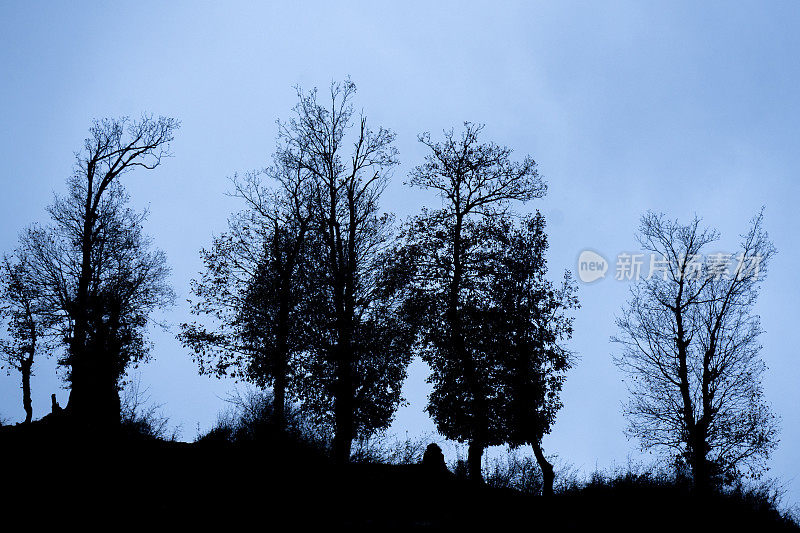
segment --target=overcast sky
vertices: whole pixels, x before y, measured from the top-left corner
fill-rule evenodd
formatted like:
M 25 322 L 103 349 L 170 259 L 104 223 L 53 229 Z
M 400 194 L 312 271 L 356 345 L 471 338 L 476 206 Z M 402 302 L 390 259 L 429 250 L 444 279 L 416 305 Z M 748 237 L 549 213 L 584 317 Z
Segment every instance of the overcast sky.
M 720 249 L 730 248 L 763 204 L 767 229 L 778 250 L 758 306 L 765 330 L 763 356 L 769 367 L 764 383 L 767 398 L 783 421 L 782 439 L 770 471 L 790 486 L 793 501 L 800 500 L 800 421 L 798 294 L 797 214 L 800 123 L 800 7 L 797 3 L 685 2 L 476 3 L 376 2 L 326 4 L 283 2 L 257 8 L 232 2 L 137 2 L 118 7 L 62 2 L 3 2 L 0 11 L 0 181 L 0 250 L 12 250 L 22 227 L 45 218 L 44 207 L 63 186 L 93 118 L 151 113 L 174 116 L 183 123 L 173 145 L 174 156 L 153 172 L 137 172 L 124 177 L 135 206 L 151 209 L 146 229 L 168 256 L 179 303 L 165 318 L 174 325 L 187 319 L 188 282 L 201 268 L 198 251 L 226 226 L 226 217 L 239 206 L 224 196 L 230 174 L 265 166 L 275 144 L 276 118 L 286 118 L 296 99 L 294 85 L 324 87 L 349 75 L 358 86 L 356 105 L 363 108 L 371 124 L 394 129 L 402 162 L 383 198 L 383 207 L 401 220 L 438 199 L 403 185 L 409 170 L 425 156 L 416 134 L 430 130 L 434 137 L 466 120 L 486 123 L 485 138 L 512 147 L 518 156 L 533 155 L 549 185 L 549 195 L 524 207 L 543 210 L 549 222 L 551 276 L 575 267 L 579 252 L 589 247 L 609 257 L 637 249 L 634 233 L 640 216 L 650 208 L 684 220 L 696 213 L 723 233 Z M 544 450 L 584 471 L 625 463 L 627 457 L 639 458 L 637 443 L 626 441 L 621 406 L 626 395 L 622 377 L 612 363 L 614 318 L 627 298 L 628 284 L 608 278 L 582 286 L 572 348 L 581 356 L 563 391 L 564 405 Z M 189 441 L 212 424 L 234 384 L 200 376 L 189 355 L 174 338 L 174 330 L 154 333 L 154 360 L 140 369 L 142 384 Z M 405 391 L 410 404 L 399 411 L 393 430 L 414 435 L 435 430 L 425 413 L 427 368 L 415 361 Z M 33 385 L 35 417 L 48 413 L 52 391 L 64 405 L 68 394 L 55 374 L 53 361 L 39 361 Z M 10 422 L 24 419 L 17 376 L 0 376 L 0 415 Z

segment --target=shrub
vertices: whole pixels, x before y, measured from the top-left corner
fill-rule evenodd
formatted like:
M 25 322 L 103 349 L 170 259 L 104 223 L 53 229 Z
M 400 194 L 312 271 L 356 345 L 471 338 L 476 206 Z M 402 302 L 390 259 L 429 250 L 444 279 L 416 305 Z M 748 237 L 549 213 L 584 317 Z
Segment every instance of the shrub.
M 407 433 L 404 438 L 390 435 L 386 432 L 382 432 L 368 439 L 357 440 L 354 444 L 351 461 L 355 463 L 374 463 L 400 465 L 405 464 L 416 464 L 421 463 L 427 445 L 433 441 L 431 436 L 409 437 Z
M 148 387 L 141 391 L 139 379 L 134 379 L 125 389 L 121 399 L 120 417 L 122 433 L 134 437 L 157 440 L 165 440 L 174 441 L 178 439 L 180 433 L 179 428 L 173 428 L 170 432 L 169 418 L 163 414 L 162 405 L 152 403 Z
M 498 488 L 510 488 L 526 494 L 540 494 L 542 487 L 542 477 L 540 468 L 534 459 L 528 456 L 520 457 L 516 451 L 511 451 L 500 458 L 493 458 L 484 477 L 487 486 Z
M 296 452 L 305 452 L 321 455 L 327 454 L 331 441 L 330 432 L 327 428 L 316 426 L 298 407 L 287 405 L 285 416 L 285 427 L 279 428 L 275 422 L 272 406 L 272 394 L 267 391 L 249 389 L 242 393 L 238 391 L 226 399 L 231 408 L 220 413 L 214 426 L 204 434 L 199 434 L 195 441 L 203 444 L 224 443 L 240 447 L 271 446 L 289 449 L 294 447 Z

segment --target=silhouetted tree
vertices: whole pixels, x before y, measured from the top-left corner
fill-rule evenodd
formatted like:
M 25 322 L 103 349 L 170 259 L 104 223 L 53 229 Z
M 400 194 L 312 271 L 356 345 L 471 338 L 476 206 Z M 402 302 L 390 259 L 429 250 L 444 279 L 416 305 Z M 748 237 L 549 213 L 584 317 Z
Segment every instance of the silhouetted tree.
M 199 300 L 192 307 L 193 314 L 205 317 L 210 324 L 183 324 L 179 339 L 194 350 L 201 372 L 244 379 L 261 387 L 272 386 L 274 422 L 283 427 L 287 394 L 294 395 L 291 379 L 299 356 L 307 347 L 304 311 L 309 296 L 308 279 L 310 230 L 313 220 L 310 185 L 305 170 L 294 162 L 277 156 L 273 167 L 232 180 L 234 188 L 233 196 L 243 199 L 247 208 L 228 220 L 228 231 L 215 239 L 211 249 L 202 251 L 205 268 L 201 278 L 192 282 L 192 291 Z M 263 176 L 269 178 L 270 184 L 263 183 Z
M 365 116 L 355 117 L 352 105 L 356 87 L 349 79 L 342 83 L 332 83 L 325 103 L 318 101 L 316 89 L 304 94 L 298 90 L 299 102 L 290 121 L 280 124 L 280 134 L 284 149 L 280 156 L 308 172 L 313 183 L 315 223 L 313 255 L 316 268 L 310 276 L 314 288 L 313 305 L 308 314 L 311 342 L 303 366 L 301 398 L 305 407 L 334 428 L 333 455 L 338 462 L 349 462 L 353 438 L 387 427 L 401 398 L 401 387 L 410 358 L 410 329 L 400 321 L 394 296 L 381 287 L 382 253 L 391 236 L 392 217 L 379 212 L 379 198 L 387 182 L 391 168 L 397 163 L 397 150 L 393 147 L 394 133 L 383 128 L 370 130 Z
M 534 160 L 527 156 L 520 162 L 511 161 L 511 149 L 490 143 L 480 143 L 478 138 L 483 126 L 466 123 L 464 132 L 458 137 L 450 130 L 442 142 L 433 142 L 428 133 L 420 135 L 420 141 L 430 149 L 424 163 L 412 170 L 410 183 L 415 186 L 436 191 L 445 203 L 440 210 L 427 211 L 412 221 L 406 232 L 406 256 L 416 262 L 415 315 L 421 319 L 422 357 L 431 367 L 433 389 L 427 409 L 442 434 L 449 438 L 469 443 L 468 468 L 473 479 L 481 480 L 481 459 L 484 449 L 499 437 L 493 425 L 492 400 L 495 394 L 489 381 L 493 363 L 476 343 L 481 329 L 485 327 L 487 254 L 496 254 L 495 222 L 501 218 L 511 201 L 524 202 L 543 195 L 546 189 L 536 170 Z
M 23 405 L 26 415 L 25 422 L 30 424 L 33 414 L 31 392 L 31 378 L 36 355 L 47 349 L 49 342 L 51 315 L 48 309 L 44 307 L 36 284 L 31 280 L 26 255 L 20 251 L 14 256 L 4 255 L 0 267 L 0 316 L 6 324 L 8 337 L 0 342 L 0 364 L 10 372 L 14 370 L 20 373 L 23 396 Z
M 500 382 L 500 419 L 505 442 L 513 446 L 530 445 L 542 473 L 542 491 L 545 496 L 553 495 L 554 469 L 545 456 L 541 446 L 543 436 L 549 433 L 558 411 L 562 406 L 560 395 L 566 372 L 571 368 L 573 356 L 562 344 L 572 336 L 573 318 L 567 314 L 570 310 L 579 308 L 576 285 L 569 272 L 565 272 L 562 284 L 557 287 L 546 278 L 547 268 L 545 253 L 548 247 L 544 217 L 538 212 L 533 216 L 522 219 L 517 227 L 512 219 L 503 221 L 504 231 L 509 236 L 493 271 L 491 291 L 493 305 L 485 350 L 498 352 L 493 359 L 499 365 L 496 374 Z
M 745 468 L 756 477 L 763 470 L 765 461 L 776 444 L 777 422 L 764 401 L 760 378 L 766 367 L 759 357 L 760 320 L 753 309 L 769 261 L 775 250 L 762 226 L 763 213 L 754 218 L 748 232 L 744 234 L 737 254 L 712 254 L 703 259 L 704 250 L 719 237 L 717 230 L 701 228 L 697 218 L 686 224 L 670 221 L 660 214 L 648 213 L 643 217 L 639 231 L 639 240 L 644 250 L 655 254 L 648 278 L 639 281 L 632 290 L 631 298 L 617 322 L 620 332 L 613 340 L 621 344 L 622 351 L 616 362 L 629 377 L 630 400 L 625 411 L 630 423 L 629 431 L 640 439 L 645 448 L 660 447 L 675 451 L 690 466 L 696 488 L 704 492 L 715 482 L 730 481 Z
M 68 411 L 75 416 L 98 423 L 116 423 L 119 419 L 119 384 L 128 364 L 146 357 L 148 348 L 145 338 L 145 329 L 151 311 L 172 301 L 173 293 L 166 283 L 168 273 L 164 253 L 150 250 L 150 240 L 143 235 L 141 225 L 147 213 L 135 213 L 127 206 L 128 198 L 120 181 L 122 175 L 138 167 L 153 170 L 168 153 L 168 145 L 178 124 L 174 119 L 144 117 L 139 120 L 120 119 L 96 121 L 91 128 L 82 152 L 78 154 L 74 175 L 68 180 L 66 196 L 57 196 L 48 209 L 54 223 L 49 226 L 32 225 L 22 236 L 21 249 L 27 254 L 30 274 L 46 305 L 60 320 L 54 325 L 68 345 L 62 364 L 68 367 L 68 378 L 71 388 Z

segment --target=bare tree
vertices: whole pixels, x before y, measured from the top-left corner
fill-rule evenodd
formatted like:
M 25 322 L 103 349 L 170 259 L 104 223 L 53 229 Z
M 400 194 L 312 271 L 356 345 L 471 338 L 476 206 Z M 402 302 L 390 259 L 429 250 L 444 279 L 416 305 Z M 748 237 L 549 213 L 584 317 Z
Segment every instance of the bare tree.
M 434 389 L 428 408 L 440 431 L 449 438 L 469 442 L 468 464 L 471 478 L 481 480 L 481 458 L 485 447 L 491 444 L 490 415 L 487 395 L 490 364 L 481 361 L 481 351 L 469 342 L 475 336 L 470 334 L 479 324 L 470 325 L 468 315 L 478 316 L 483 305 L 479 294 L 485 253 L 496 222 L 503 216 L 511 202 L 524 202 L 545 195 L 546 187 L 537 172 L 534 160 L 527 156 L 517 163 L 511 159 L 512 149 L 492 143 L 481 143 L 478 138 L 483 126 L 467 123 L 460 137 L 448 130 L 443 141 L 435 143 L 426 132 L 419 140 L 430 149 L 424 163 L 413 170 L 410 181 L 411 185 L 436 191 L 443 201 L 442 209 L 425 212 L 413 222 L 407 233 L 408 245 L 418 259 L 417 284 L 428 308 L 419 314 L 423 321 L 424 342 L 423 357 L 431 366 Z
M 701 228 L 699 218 L 685 225 L 666 219 L 664 215 L 649 213 L 642 218 L 638 239 L 644 249 L 654 254 L 649 279 L 639 281 L 632 290 L 631 298 L 617 322 L 621 334 L 612 339 L 621 345 L 622 351 L 615 363 L 627 374 L 630 400 L 625 409 L 631 434 L 639 438 L 645 448 L 665 448 L 671 450 L 690 467 L 697 490 L 706 491 L 716 482 L 730 481 L 745 469 L 754 476 L 760 474 L 771 451 L 777 443 L 777 421 L 764 401 L 760 379 L 766 367 L 759 356 L 758 336 L 762 332 L 759 317 L 753 311 L 760 285 L 765 277 L 767 265 L 775 250 L 763 228 L 763 212 L 755 217 L 736 254 L 712 254 L 704 259 L 702 253 L 720 236 L 716 230 Z
M 150 240 L 142 234 L 141 224 L 147 213 L 134 213 L 127 205 L 128 197 L 120 181 L 121 176 L 136 168 L 153 169 L 169 154 L 169 143 L 178 124 L 174 119 L 144 117 L 139 120 L 123 119 L 95 121 L 82 151 L 78 154 L 74 174 L 68 181 L 67 195 L 57 197 L 48 209 L 54 224 L 43 227 L 35 224 L 22 235 L 21 247 L 29 258 L 30 275 L 52 315 L 60 336 L 68 341 L 66 355 L 61 362 L 69 368 L 68 377 L 71 387 L 68 411 L 73 415 L 100 423 L 119 421 L 119 381 L 129 363 L 145 356 L 147 352 L 144 330 L 151 311 L 172 301 L 173 294 L 165 282 L 168 271 L 163 252 L 150 250 Z

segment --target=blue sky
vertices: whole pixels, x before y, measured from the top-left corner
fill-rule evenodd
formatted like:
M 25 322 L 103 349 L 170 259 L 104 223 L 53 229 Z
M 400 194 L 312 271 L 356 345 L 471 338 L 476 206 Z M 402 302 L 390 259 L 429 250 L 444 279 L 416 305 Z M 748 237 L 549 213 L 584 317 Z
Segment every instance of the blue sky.
M 395 130 L 402 163 L 384 197 L 384 208 L 402 219 L 437 201 L 431 194 L 404 186 L 406 175 L 426 155 L 415 136 L 424 130 L 437 134 L 466 120 L 486 123 L 485 137 L 533 156 L 549 185 L 549 195 L 524 207 L 542 210 L 549 219 L 551 273 L 574 269 L 579 251 L 589 247 L 609 256 L 636 249 L 634 234 L 639 217 L 649 208 L 685 219 L 696 213 L 723 233 L 722 247 L 732 243 L 763 204 L 767 229 L 778 249 L 758 306 L 765 330 L 763 356 L 769 367 L 764 383 L 767 398 L 782 418 L 782 442 L 771 463 L 771 473 L 786 482 L 792 500 L 800 502 L 800 368 L 794 348 L 800 344 L 797 316 L 797 216 L 800 121 L 800 31 L 800 6 L 791 2 L 695 2 L 412 3 L 278 3 L 260 6 L 233 3 L 138 2 L 134 5 L 4 2 L 0 8 L 0 181 L 0 250 L 11 250 L 22 227 L 44 217 L 44 207 L 62 187 L 93 118 L 150 112 L 178 117 L 183 125 L 173 145 L 174 156 L 156 171 L 125 176 L 134 204 L 152 211 L 146 228 L 169 257 L 179 303 L 163 317 L 174 325 L 187 318 L 188 283 L 201 267 L 198 253 L 238 204 L 223 196 L 230 174 L 264 166 L 275 144 L 276 118 L 286 118 L 295 100 L 294 84 L 308 88 L 350 75 L 359 87 L 357 102 L 372 122 Z M 621 375 L 612 364 L 614 317 L 626 299 L 628 284 L 608 279 L 583 287 L 572 347 L 581 357 L 562 394 L 565 406 L 544 449 L 585 471 L 639 457 L 637 443 L 626 441 L 620 406 L 626 395 Z M 142 383 L 189 440 L 214 420 L 233 384 L 202 377 L 172 332 L 155 331 L 153 361 L 140 369 Z M 414 434 L 434 431 L 424 411 L 426 368 L 415 362 L 405 388 L 410 404 L 399 411 L 394 430 Z M 33 389 L 35 416 L 47 413 L 51 391 L 67 401 L 51 360 L 39 363 Z M 23 419 L 17 377 L 0 376 L 0 415 L 11 421 Z

